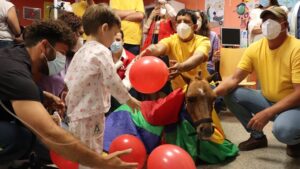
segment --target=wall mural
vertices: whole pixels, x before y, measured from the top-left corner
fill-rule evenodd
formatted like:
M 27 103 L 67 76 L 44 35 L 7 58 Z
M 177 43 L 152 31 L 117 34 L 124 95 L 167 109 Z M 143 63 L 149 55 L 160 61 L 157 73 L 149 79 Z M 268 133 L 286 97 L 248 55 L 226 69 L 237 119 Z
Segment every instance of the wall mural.
M 211 23 L 210 24 L 214 27 L 219 25 L 223 25 L 224 21 L 224 0 L 213 0 L 215 1 L 210 0 L 206 0 L 205 4 L 205 8 L 207 12 L 208 17 Z

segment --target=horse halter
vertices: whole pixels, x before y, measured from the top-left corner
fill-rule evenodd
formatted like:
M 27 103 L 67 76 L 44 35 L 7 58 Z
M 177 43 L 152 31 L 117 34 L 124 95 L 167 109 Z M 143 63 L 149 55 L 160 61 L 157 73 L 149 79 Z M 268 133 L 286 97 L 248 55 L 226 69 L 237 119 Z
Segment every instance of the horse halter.
M 195 122 L 193 122 L 194 127 L 198 127 L 200 124 L 207 123 L 213 123 L 213 122 L 212 118 L 204 118 L 202 119 L 201 119 Z

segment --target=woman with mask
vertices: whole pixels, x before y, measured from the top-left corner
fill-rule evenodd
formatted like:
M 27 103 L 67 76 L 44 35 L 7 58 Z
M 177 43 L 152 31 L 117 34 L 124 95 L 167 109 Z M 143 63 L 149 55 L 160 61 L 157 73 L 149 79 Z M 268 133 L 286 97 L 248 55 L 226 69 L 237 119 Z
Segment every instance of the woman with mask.
M 146 36 L 146 39 L 143 46 L 143 49 L 147 48 L 150 44 L 156 44 L 162 39 L 170 36 L 171 35 L 175 33 L 175 17 L 177 13 L 176 12 L 174 8 L 169 4 L 168 4 L 166 0 L 158 0 L 155 7 L 148 18 L 145 24 L 144 25 L 143 31 Z
M 210 39 L 211 47 L 209 54 L 208 60 L 207 69 L 210 74 L 212 74 L 216 72 L 219 72 L 218 68 L 219 62 L 219 55 L 218 55 L 220 47 L 220 41 L 217 34 L 215 32 L 211 31 L 209 26 L 208 19 L 207 15 L 203 12 L 199 10 L 198 9 L 195 13 L 197 17 L 197 25 L 198 27 L 196 31 L 196 34 L 203 36 L 204 36 Z
M 250 18 L 248 25 L 248 29 L 249 35 L 248 37 L 249 41 L 248 43 L 250 44 L 262 38 L 263 38 L 261 27 L 262 21 L 260 17 L 260 15 L 262 12 L 263 11 L 271 6 L 280 6 L 277 0 L 259 0 L 259 4 L 257 4 L 256 8 L 255 8 L 249 12 L 251 13 L 249 14 Z

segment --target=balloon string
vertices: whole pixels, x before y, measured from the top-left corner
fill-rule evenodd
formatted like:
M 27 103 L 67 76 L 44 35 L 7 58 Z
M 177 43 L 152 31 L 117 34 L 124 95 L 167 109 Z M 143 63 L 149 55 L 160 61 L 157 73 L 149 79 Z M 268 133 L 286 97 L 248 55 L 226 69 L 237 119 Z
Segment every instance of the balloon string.
M 50 139 L 46 137 L 45 137 L 33 127 L 29 124 L 23 120 L 18 117 L 13 113 L 4 105 L 2 101 L 0 101 L 0 104 L 4 110 L 5 110 L 11 115 L 20 121 L 29 128 L 43 139 L 47 141 L 52 143 L 53 144 L 60 145 L 64 146 L 62 145 L 70 145 L 74 144 L 78 142 L 79 142 L 81 141 L 77 140 L 67 143 L 61 143 L 53 141 Z

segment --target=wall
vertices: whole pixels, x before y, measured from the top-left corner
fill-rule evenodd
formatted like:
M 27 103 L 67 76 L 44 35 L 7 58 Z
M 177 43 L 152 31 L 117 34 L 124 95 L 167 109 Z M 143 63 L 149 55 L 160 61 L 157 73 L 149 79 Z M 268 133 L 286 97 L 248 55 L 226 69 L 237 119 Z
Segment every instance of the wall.
M 238 16 L 235 11 L 236 6 L 243 0 L 225 0 L 225 5 L 224 10 L 225 8 L 224 23 L 224 27 L 234 27 L 238 28 L 240 25 L 240 19 L 238 19 Z M 52 0 L 43 0 L 45 1 L 39 0 L 11 0 L 16 6 L 17 10 L 19 13 L 19 18 L 21 25 L 27 25 L 33 22 L 30 20 L 23 19 L 23 6 L 28 6 L 42 9 L 42 19 L 44 15 L 44 2 L 52 2 Z M 183 3 L 187 6 L 185 7 L 191 9 L 196 9 L 205 10 L 205 0 L 176 0 Z M 153 2 L 155 0 L 144 0 L 144 4 L 147 5 Z M 110 1 L 108 0 L 95 0 L 96 3 L 103 2 L 109 3 L 108 2 Z M 217 32 L 219 32 L 219 28 L 212 28 Z M 76 0 L 66 0 L 70 2 L 74 2 Z

